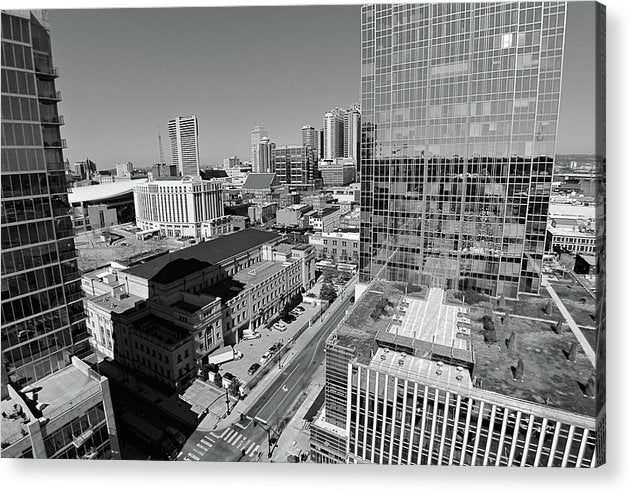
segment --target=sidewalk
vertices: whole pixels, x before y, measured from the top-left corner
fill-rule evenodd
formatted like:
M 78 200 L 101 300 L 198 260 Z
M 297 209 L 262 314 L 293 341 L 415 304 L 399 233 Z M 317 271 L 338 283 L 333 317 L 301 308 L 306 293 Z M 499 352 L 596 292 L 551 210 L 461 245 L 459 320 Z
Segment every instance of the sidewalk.
M 312 380 L 305 390 L 306 395 L 305 399 L 295 413 L 291 420 L 284 429 L 281 434 L 273 453 L 272 460 L 275 462 L 287 462 L 288 455 L 294 455 L 299 457 L 301 453 L 309 452 L 310 434 L 303 417 L 313 403 L 319 393 L 325 385 L 325 366 L 321 365 L 317 370 Z M 266 456 L 261 460 L 267 462 L 268 460 Z
M 285 369 L 275 366 L 246 396 L 245 398 L 239 401 L 231 411 L 229 415 L 219 417 L 211 415 L 205 416 L 197 428 L 199 430 L 205 432 L 213 431 L 218 428 L 225 428 L 240 420 L 240 413 L 245 413 L 250 406 L 266 391 L 275 380 Z M 327 310 L 322 318 L 318 319 L 312 326 L 312 330 L 305 331 L 294 343 L 293 346 L 282 361 L 284 367 L 292 360 L 294 356 L 300 352 L 312 342 L 318 334 L 324 320 L 328 319 L 330 313 L 340 306 L 342 298 L 354 293 L 354 286 L 350 285 L 344 291 Z

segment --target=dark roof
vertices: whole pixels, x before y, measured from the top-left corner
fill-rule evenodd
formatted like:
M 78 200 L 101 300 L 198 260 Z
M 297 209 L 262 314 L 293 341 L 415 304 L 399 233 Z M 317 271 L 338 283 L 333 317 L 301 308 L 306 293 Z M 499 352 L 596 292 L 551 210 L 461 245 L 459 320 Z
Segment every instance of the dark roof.
M 243 186 L 243 189 L 269 189 L 276 184 L 274 184 L 274 180 L 276 177 L 276 173 L 250 173 L 247 178 Z
M 202 179 L 223 178 L 229 177 L 228 176 L 225 170 L 221 169 L 207 169 L 205 170 L 201 170 Z
M 183 268 L 189 269 L 196 265 L 198 269 L 202 266 L 210 264 L 217 264 L 226 259 L 245 251 L 273 240 L 280 238 L 280 234 L 252 229 L 246 229 L 229 235 L 219 237 L 215 239 L 197 244 L 148 261 L 125 270 L 129 274 L 162 283 L 167 283 L 188 274 L 178 274 L 178 269 Z M 178 263 L 169 268 L 168 265 L 179 259 L 195 259 L 199 263 Z M 166 271 L 160 272 L 166 267 L 168 267 Z M 193 270 L 187 273 L 195 272 Z M 179 277 L 170 277 L 174 275 Z

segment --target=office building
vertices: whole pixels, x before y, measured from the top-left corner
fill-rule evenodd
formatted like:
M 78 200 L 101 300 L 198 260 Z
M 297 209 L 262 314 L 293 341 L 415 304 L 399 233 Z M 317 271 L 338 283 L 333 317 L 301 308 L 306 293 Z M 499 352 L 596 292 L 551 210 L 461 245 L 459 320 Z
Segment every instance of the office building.
M 145 231 L 154 230 L 165 236 L 176 237 L 201 238 L 201 222 L 224 216 L 223 201 L 223 183 L 218 180 L 205 180 L 189 177 L 159 179 L 134 186 L 133 190 L 137 227 Z
M 88 158 L 84 161 L 79 161 L 74 164 L 74 170 L 72 174 L 76 179 L 81 180 L 90 180 L 94 178 L 97 172 L 96 168 L 96 164 Z M 59 115 L 59 121 L 63 123 L 63 118 Z
M 314 246 L 316 251 L 316 255 L 318 259 L 330 259 L 335 261 L 357 263 L 359 258 L 359 229 L 335 229 L 330 231 L 317 232 L 309 236 L 309 244 Z
M 169 137 L 171 142 L 172 156 L 172 164 L 177 166 L 178 172 L 180 176 L 189 176 L 198 177 L 200 173 L 199 151 L 198 144 L 198 122 L 196 114 L 189 116 L 181 116 L 169 121 L 168 126 Z
M 303 146 L 308 146 L 315 150 L 317 157 L 319 154 L 319 139 L 318 132 L 314 127 L 309 125 L 302 126 L 301 135 L 301 142 Z
M 311 211 L 313 207 L 307 204 L 293 204 L 281 209 L 277 210 L 276 215 L 276 224 L 280 226 L 295 228 L 299 227 L 303 228 L 308 226 L 308 217 L 305 221 L 304 214 Z
M 539 321 L 513 318 L 507 313 L 482 319 L 487 310 L 483 307 L 465 305 L 438 287 L 410 293 L 399 284 L 375 280 L 356 302 L 353 310 L 327 341 L 325 404 L 311 426 L 311 457 L 315 462 L 439 465 L 475 465 L 565 467 L 594 467 L 596 458 L 595 406 L 593 382 L 594 366 L 581 343 L 570 330 L 558 334 Z M 494 335 L 503 344 L 488 342 L 487 320 L 492 320 Z M 580 348 L 574 357 L 568 357 L 564 351 L 573 346 Z
M 63 120 L 58 114 L 57 104 L 62 99 L 54 84 L 59 72 L 53 65 L 50 33 L 45 11 L 2 11 L 2 205 L 1 232 L 2 244 L 1 347 L 2 457 L 69 457 L 106 458 L 117 452 L 116 433 L 106 379 L 95 374 L 77 359 L 91 354 L 82 303 L 83 296 L 78 268 L 62 149 L 66 147 L 59 130 Z M 102 412 L 92 420 L 94 406 Z
M 273 155 L 274 157 L 275 144 L 271 142 L 268 137 L 263 137 L 258 145 L 258 159 L 259 163 L 258 172 L 263 173 L 274 173 L 275 169 Z
M 355 106 L 348 109 L 344 119 L 344 158 L 353 158 L 357 164 L 359 161 L 360 156 L 361 132 L 361 113 L 358 107 Z
M 329 232 L 340 225 L 341 211 L 339 207 L 335 206 L 336 207 L 327 207 L 311 211 L 304 214 L 304 217 L 308 219 L 309 225 L 314 231 L 325 232 Z
M 252 164 L 251 162 L 253 172 L 264 172 L 260 169 L 259 154 L 259 149 L 258 145 L 264 137 L 268 137 L 268 133 L 263 126 L 256 125 L 251 131 L 251 156 Z
M 388 279 L 419 285 L 431 279 L 434 285 L 514 298 L 520 293 L 538 294 L 541 284 L 541 269 L 554 161 L 564 42 L 565 3 L 555 2 L 513 3 L 382 5 L 365 6 L 362 11 L 362 148 L 361 167 L 362 201 L 360 282 L 367 283 L 387 263 Z
M 230 156 L 232 157 L 225 158 L 223 161 L 223 168 L 225 169 L 240 168 L 241 166 L 241 160 L 236 156 Z
M 127 162 L 117 163 L 116 168 L 116 176 L 119 178 L 131 178 L 131 176 L 134 171 L 134 164 L 128 161 Z
M 324 146 L 323 159 L 332 159 L 340 157 L 344 157 L 344 130 L 346 115 L 346 111 L 342 109 L 336 108 L 325 113 L 323 122 L 324 142 Z
M 327 159 L 323 159 L 318 162 L 318 170 L 321 176 L 324 186 L 329 187 L 343 187 L 355 181 L 357 177 L 356 161 L 355 158 L 349 157 L 342 157 L 344 158 Z
M 315 152 L 310 146 L 287 145 L 285 146 L 277 146 L 275 150 L 273 159 L 275 172 L 281 184 L 290 186 L 304 190 L 317 188 L 320 183 L 314 156 Z

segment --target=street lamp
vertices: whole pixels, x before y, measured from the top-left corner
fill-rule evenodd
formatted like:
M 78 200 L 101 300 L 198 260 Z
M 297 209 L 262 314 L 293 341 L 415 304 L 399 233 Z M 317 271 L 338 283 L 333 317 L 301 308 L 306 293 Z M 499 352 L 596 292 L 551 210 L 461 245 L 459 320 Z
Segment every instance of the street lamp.
M 278 351 L 278 368 L 280 369 L 282 368 L 281 361 L 281 356 L 282 350 L 283 340 L 281 337 L 280 342 L 281 346 Z
M 266 431 L 268 440 L 268 459 L 270 459 L 272 455 L 272 451 L 271 434 L 272 433 L 279 435 L 278 431 L 274 430 L 271 426 L 267 426 L 267 422 L 261 418 L 255 417 L 253 421 L 253 428 L 260 424 L 262 428 Z

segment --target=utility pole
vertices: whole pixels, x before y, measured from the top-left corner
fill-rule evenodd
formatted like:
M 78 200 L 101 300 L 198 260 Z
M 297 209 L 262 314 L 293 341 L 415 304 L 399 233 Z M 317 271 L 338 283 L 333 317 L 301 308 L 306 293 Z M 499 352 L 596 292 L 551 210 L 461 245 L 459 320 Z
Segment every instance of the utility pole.
M 227 411 L 226 415 L 228 415 L 230 412 L 230 402 L 229 397 L 228 390 L 226 387 L 225 391 L 226 403 L 227 407 Z
M 271 426 L 268 426 L 266 421 L 256 416 L 253 421 L 253 427 L 257 427 L 257 424 L 261 426 L 267 433 L 268 445 L 268 460 L 272 455 L 272 450 L 271 433 L 279 435 L 278 431 L 274 430 Z

